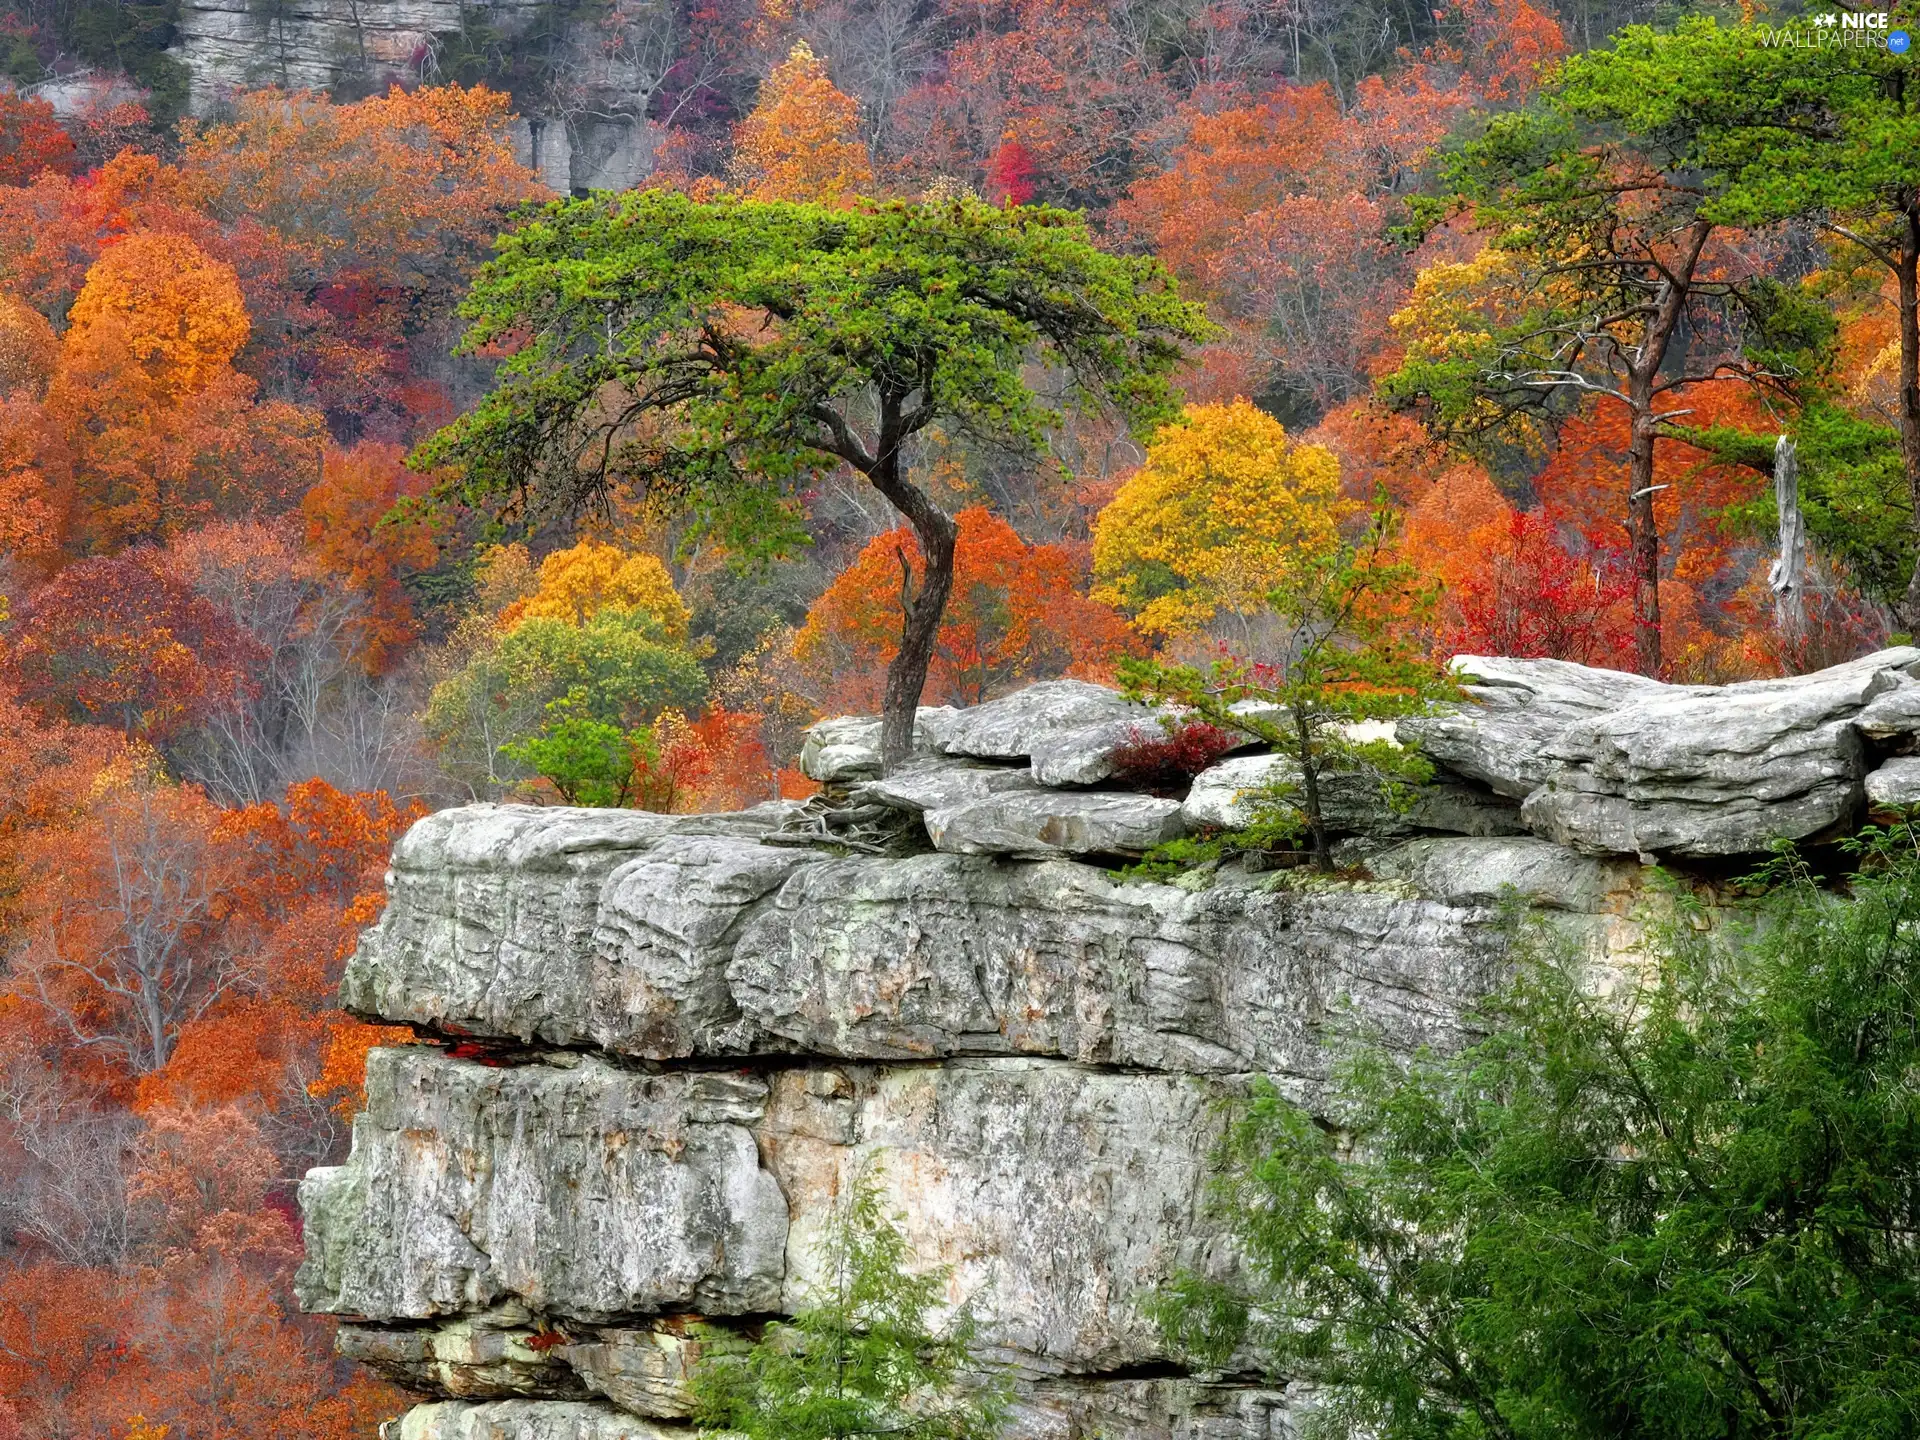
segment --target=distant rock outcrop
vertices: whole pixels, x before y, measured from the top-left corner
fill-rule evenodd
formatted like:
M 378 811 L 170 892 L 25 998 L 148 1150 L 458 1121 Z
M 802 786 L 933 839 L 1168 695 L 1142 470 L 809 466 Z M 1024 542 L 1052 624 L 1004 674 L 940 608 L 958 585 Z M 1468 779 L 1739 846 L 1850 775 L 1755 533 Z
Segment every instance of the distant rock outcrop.
M 1358 1025 L 1397 1049 L 1461 1044 L 1464 1011 L 1503 974 L 1513 903 L 1560 930 L 1604 972 L 1635 964 L 1648 859 L 1671 861 L 1702 885 L 1783 837 L 1818 843 L 1920 790 L 1920 650 L 1893 650 L 1809 677 L 1720 688 L 1674 686 L 1556 662 L 1463 658 L 1466 702 L 1399 727 L 1439 768 L 1406 811 L 1373 803 L 1358 783 L 1333 805 L 1346 872 L 1334 883 L 1228 866 L 1171 884 L 1120 881 L 1114 865 L 1167 835 L 1240 819 L 1243 796 L 1285 760 L 1238 754 L 1201 775 L 1184 803 L 1123 790 L 1108 759 L 1152 714 L 1096 687 L 1057 681 L 969 710 L 923 710 L 915 761 L 880 780 L 877 721 L 833 720 L 814 728 L 803 763 L 850 805 L 895 817 L 887 854 L 795 843 L 796 804 L 715 817 L 481 805 L 428 816 L 395 849 L 385 916 L 364 936 L 343 983 L 348 1007 L 439 1042 L 375 1051 L 349 1161 L 307 1178 L 304 1305 L 342 1317 L 341 1350 L 428 1397 L 399 1427 L 402 1440 L 686 1440 L 690 1322 L 749 1323 L 805 1295 L 823 1222 L 854 1171 L 871 1162 L 921 1261 L 952 1266 L 951 1299 L 972 1301 L 986 1354 L 1015 1380 L 1014 1437 L 1273 1440 L 1290 1434 L 1301 1399 L 1281 1379 L 1189 1374 L 1168 1353 L 1141 1305 L 1174 1271 L 1232 1263 L 1205 1198 L 1209 1155 L 1233 1102 L 1260 1075 L 1311 1107 L 1325 1096 L 1331 1034 Z

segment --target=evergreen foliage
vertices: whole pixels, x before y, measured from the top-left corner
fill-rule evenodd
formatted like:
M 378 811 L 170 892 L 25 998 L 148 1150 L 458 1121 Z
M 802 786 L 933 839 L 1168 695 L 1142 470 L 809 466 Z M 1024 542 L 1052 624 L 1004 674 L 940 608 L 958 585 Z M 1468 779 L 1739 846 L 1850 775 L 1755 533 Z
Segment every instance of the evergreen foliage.
M 1517 977 L 1482 1010 L 1485 1038 L 1459 1056 L 1400 1059 L 1360 1044 L 1347 1065 L 1332 1134 L 1266 1090 L 1230 1132 L 1217 1194 L 1247 1257 L 1244 1281 L 1223 1285 L 1188 1276 L 1164 1296 L 1158 1311 L 1171 1336 L 1201 1364 L 1249 1354 L 1277 1372 L 1328 1386 L 1323 1431 L 1393 1440 L 1641 1440 L 1893 1440 L 1920 1427 L 1920 1087 L 1920 831 L 1868 831 L 1843 894 L 1828 890 L 1788 851 L 1761 876 L 1771 888 L 1748 920 L 1715 928 L 1689 895 L 1675 891 L 1647 968 L 1604 985 L 1547 929 L 1524 932 Z
M 695 1372 L 696 1420 L 756 1440 L 839 1440 L 885 1436 L 911 1440 L 988 1440 L 1002 1431 L 1007 1403 L 1002 1389 L 969 1373 L 974 1327 L 964 1307 L 941 1331 L 930 1328 L 929 1316 L 941 1303 L 947 1275 L 942 1269 L 909 1275 L 907 1242 L 882 1205 L 876 1180 L 869 1171 L 856 1179 L 820 1241 L 824 1284 L 790 1321 L 770 1323 L 760 1341 L 741 1355 L 724 1331 L 703 1331 L 705 1350 Z

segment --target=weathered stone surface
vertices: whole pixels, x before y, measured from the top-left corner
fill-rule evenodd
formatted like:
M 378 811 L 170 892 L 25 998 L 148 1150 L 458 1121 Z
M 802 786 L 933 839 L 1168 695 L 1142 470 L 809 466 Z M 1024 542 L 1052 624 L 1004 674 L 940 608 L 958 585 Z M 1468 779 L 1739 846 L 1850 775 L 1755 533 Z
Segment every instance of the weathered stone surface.
M 761 1080 L 730 1074 L 642 1075 L 594 1060 L 497 1068 L 456 1060 L 424 1046 L 373 1051 L 367 1070 L 367 1109 L 355 1122 L 352 1154 L 344 1166 L 311 1170 L 301 1188 L 308 1254 L 295 1286 L 306 1309 L 384 1321 L 483 1311 L 507 1302 L 589 1318 L 676 1308 L 740 1314 L 770 1309 L 780 1292 L 787 1214 L 779 1188 L 759 1164 L 748 1124 L 759 1117 L 766 1092 Z
M 541 1330 L 524 1306 L 511 1304 L 478 1314 L 461 1315 L 437 1325 L 382 1326 L 344 1323 L 336 1331 L 335 1350 L 343 1357 L 359 1361 L 395 1383 L 420 1392 L 454 1398 L 585 1398 L 590 1390 L 558 1354 L 529 1344 Z
M 870 801 L 913 813 L 950 808 L 998 794 L 1039 789 L 1030 768 L 924 756 L 911 762 L 892 775 L 864 782 L 855 787 L 852 798 L 857 802 Z
M 691 1432 L 683 1427 L 662 1425 L 634 1416 L 606 1403 L 508 1400 L 484 1403 L 450 1401 L 413 1407 L 397 1427 L 397 1440 L 689 1440 Z
M 1003 760 L 1028 759 L 1049 742 L 1065 743 L 1067 735 L 1115 722 L 1155 725 L 1154 713 L 1147 707 L 1128 702 L 1115 691 L 1076 679 L 1039 682 L 1007 696 L 956 712 L 940 736 L 936 747 L 946 754 Z
M 1426 896 L 1452 905 L 1492 906 L 1510 896 L 1530 906 L 1588 914 L 1602 913 L 1610 897 L 1630 893 L 1640 867 L 1633 861 L 1595 859 L 1536 838 L 1458 838 L 1412 840 L 1372 857 L 1368 868 L 1379 878 L 1405 880 Z
M 1903 683 L 1898 670 L 1920 661 L 1920 649 L 1887 651 L 1807 676 L 1706 689 L 1673 687 L 1636 695 L 1605 713 L 1577 721 L 1543 749 L 1555 768 L 1523 804 L 1521 815 L 1531 829 L 1555 842 L 1590 853 L 1660 853 L 1706 857 L 1762 852 L 1777 838 L 1802 839 L 1830 830 L 1855 816 L 1863 796 L 1864 747 L 1853 721 L 1871 700 Z
M 396 1021 L 423 1017 L 415 996 L 433 995 L 432 1019 L 458 1031 L 555 1044 L 592 1042 L 649 1059 L 785 1052 L 873 1059 L 1012 1052 L 1203 1071 L 1311 1070 L 1318 1016 L 1351 998 L 1408 1045 L 1445 1042 L 1443 1017 L 1494 971 L 1501 943 L 1482 912 L 1361 892 L 1321 896 L 1271 888 L 1268 877 L 1232 877 L 1206 890 L 1117 882 L 1099 869 L 1061 859 L 1032 864 L 938 854 L 907 859 L 847 858 L 698 836 L 625 858 L 590 899 L 551 886 L 545 873 L 522 874 L 503 856 L 497 872 L 470 871 L 466 884 L 488 902 L 453 925 L 438 914 L 446 892 L 408 878 L 397 861 L 390 909 L 350 962 L 348 988 L 370 1012 Z M 550 936 L 563 967 L 498 942 L 503 915 L 525 934 Z M 487 811 L 445 811 L 439 828 L 493 824 Z M 425 919 L 408 912 L 422 902 L 436 909 Z
M 1035 780 L 1050 786 L 1093 786 L 1115 775 L 1114 753 L 1126 745 L 1165 739 L 1166 731 L 1154 713 L 1138 706 L 1138 714 L 1044 735 L 1031 748 L 1031 767 Z
M 1180 802 L 1147 795 L 1118 792 L 1065 792 L 1048 790 L 994 795 L 944 808 L 925 811 L 926 830 L 936 849 L 952 854 L 1045 856 L 1058 854 L 1135 856 L 1185 833 Z
M 1323 813 L 1330 828 L 1336 832 L 1391 837 L 1426 829 L 1485 836 L 1524 833 L 1517 806 L 1461 783 L 1442 781 L 1404 788 L 1404 809 L 1389 803 L 1376 776 L 1334 772 L 1321 777 Z M 1196 776 L 1181 811 L 1189 829 L 1240 829 L 1254 821 L 1262 793 L 1275 784 L 1297 786 L 1300 767 L 1289 757 L 1271 754 L 1232 756 Z
M 657 1418 L 684 1419 L 693 1413 L 691 1378 L 703 1344 L 689 1337 L 689 1325 L 672 1319 L 637 1328 L 606 1328 L 590 1339 L 559 1347 L 560 1356 L 587 1388 L 633 1413 Z
M 750 842 L 776 826 L 789 807 L 775 804 L 737 815 L 672 817 L 630 811 L 475 805 L 435 813 L 412 827 L 395 848 L 388 876 L 389 904 L 378 924 L 365 932 L 341 982 L 345 1007 L 394 1022 L 441 1026 L 567 1045 L 590 1039 L 600 941 L 596 934 L 603 886 L 615 871 L 665 842 L 732 836 Z M 775 867 L 796 855 L 755 846 L 750 851 Z M 631 1029 L 646 1022 L 622 1017 L 617 1024 Z M 698 849 L 686 852 L 698 866 Z
M 1522 660 L 1464 655 L 1452 662 L 1470 701 L 1429 715 L 1399 720 L 1396 729 L 1402 741 L 1417 742 L 1424 753 L 1456 774 L 1487 784 L 1498 794 L 1521 800 L 1548 779 L 1554 768 L 1544 751 L 1576 721 L 1608 711 L 1636 696 L 1665 693 L 1675 689 L 1642 676 L 1547 659 Z
M 1489 912 L 1358 891 L 1323 896 L 1268 887 L 1265 877 L 1237 877 L 1198 893 L 1163 885 L 1119 884 L 1085 866 L 1063 861 L 1024 865 L 929 855 L 905 861 L 844 860 L 801 871 L 742 931 L 728 976 L 741 1011 L 792 1048 L 819 1055 L 907 1057 L 1009 1052 L 1206 1073 L 1260 1070 L 1309 1077 L 1324 1074 L 1319 1028 L 1327 1014 L 1353 1006 L 1377 1023 L 1390 1044 L 1451 1044 L 1450 1016 L 1496 974 L 1504 945 Z
M 1865 794 L 1873 805 L 1889 808 L 1904 808 L 1920 805 L 1920 757 L 1907 756 L 1890 759 L 1865 777 Z
M 1898 684 L 1876 696 L 1864 707 L 1855 721 L 1856 728 L 1870 740 L 1882 746 L 1905 752 L 1920 744 L 1920 683 L 1910 681 Z
M 833 1084 L 793 1071 L 776 1076 L 761 1145 L 792 1206 L 784 1307 L 791 1309 L 823 1282 L 818 1239 L 836 1197 L 862 1169 L 873 1175 L 888 1209 L 900 1213 L 917 1259 L 951 1266 L 949 1301 L 971 1301 L 986 1352 L 1015 1352 L 1026 1366 L 1091 1373 L 1165 1358 L 1164 1342 L 1139 1303 L 1182 1265 L 1208 1269 L 1214 1224 L 1205 1215 L 1206 1160 L 1226 1118 L 1218 1102 L 1233 1089 L 1192 1076 L 1113 1073 L 1058 1061 L 979 1060 L 934 1067 L 886 1068 L 844 1067 Z
M 877 717 L 837 717 L 819 721 L 807 731 L 799 759 L 799 767 L 808 778 L 827 784 L 841 784 L 878 776 L 881 766 L 881 720 Z M 913 751 L 919 754 L 933 753 L 959 713 L 950 707 L 921 707 L 916 714 Z

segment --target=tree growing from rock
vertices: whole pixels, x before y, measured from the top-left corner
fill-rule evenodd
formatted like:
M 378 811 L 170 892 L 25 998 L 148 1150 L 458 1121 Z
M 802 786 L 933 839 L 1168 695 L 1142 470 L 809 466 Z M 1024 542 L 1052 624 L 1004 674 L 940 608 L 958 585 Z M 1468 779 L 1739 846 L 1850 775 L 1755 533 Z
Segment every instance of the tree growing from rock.
M 1428 779 L 1432 766 L 1371 723 L 1423 712 L 1432 700 L 1452 692 L 1440 666 L 1405 638 L 1408 620 L 1431 606 L 1432 591 L 1412 567 L 1393 557 L 1391 515 L 1382 509 L 1363 537 L 1302 558 L 1264 598 L 1285 632 L 1275 660 L 1250 662 L 1226 654 L 1203 668 L 1154 660 L 1123 661 L 1118 670 L 1130 698 L 1173 703 L 1217 730 L 1253 739 L 1292 761 L 1296 777 L 1274 782 L 1260 798 L 1258 827 L 1269 837 L 1306 834 L 1316 867 L 1334 869 L 1324 786 L 1330 773 L 1356 771 L 1376 779 L 1388 801 L 1397 800 L 1403 783 Z
M 1022 452 L 1040 446 L 1065 405 L 1109 406 L 1138 429 L 1172 418 L 1171 371 L 1211 326 L 1152 259 L 1101 253 L 1078 217 L 1036 206 L 1005 211 L 967 200 L 852 209 L 724 199 L 708 204 L 656 190 L 556 204 L 504 239 L 466 301 L 467 349 L 510 348 L 493 393 L 426 447 L 422 458 L 460 472 L 442 493 L 511 517 L 540 518 L 636 489 L 692 510 L 697 530 L 722 538 L 745 563 L 804 541 L 794 494 L 809 477 L 842 464 L 866 479 L 913 527 L 926 567 L 905 601 L 901 645 L 887 671 L 882 750 L 890 766 L 909 754 L 914 717 L 952 586 L 957 526 L 910 474 L 916 437 L 937 424 L 966 442 Z

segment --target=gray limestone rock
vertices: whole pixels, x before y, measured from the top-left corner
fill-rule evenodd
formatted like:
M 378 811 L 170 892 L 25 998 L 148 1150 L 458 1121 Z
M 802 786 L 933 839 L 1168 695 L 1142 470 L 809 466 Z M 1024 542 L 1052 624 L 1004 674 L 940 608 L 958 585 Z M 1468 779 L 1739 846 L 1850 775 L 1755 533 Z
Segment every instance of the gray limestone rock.
M 936 849 L 952 854 L 1044 856 L 1058 854 L 1135 856 L 1186 833 L 1179 801 L 1132 793 L 1038 791 L 995 795 L 924 813 L 927 832 Z
M 707 835 L 754 839 L 775 827 L 790 807 L 774 804 L 736 815 L 674 817 L 619 810 L 477 805 L 438 812 L 413 825 L 396 846 L 388 875 L 389 904 L 379 924 L 364 933 L 341 982 L 344 1007 L 396 1023 L 466 1026 L 482 1033 L 571 1044 L 587 1037 L 584 1018 L 589 1002 L 601 889 L 611 873 L 664 841 Z
M 1903 809 L 1920 804 L 1920 757 L 1905 756 L 1890 759 L 1865 777 L 1865 794 L 1874 806 L 1893 809 Z
M 1903 683 L 1900 671 L 1920 660 L 1920 650 L 1897 648 L 1806 676 L 1709 688 L 1670 687 L 1635 695 L 1611 710 L 1574 722 L 1542 751 L 1555 767 L 1522 805 L 1522 818 L 1537 834 L 1586 853 L 1654 853 L 1708 857 L 1763 852 L 1775 838 L 1804 839 L 1832 830 L 1855 816 L 1863 797 L 1864 749 L 1854 722 L 1868 702 Z
M 1073 733 L 1114 722 L 1155 725 L 1154 712 L 1147 707 L 1129 702 L 1113 690 L 1083 681 L 1065 679 L 1036 683 L 1012 694 L 956 712 L 937 743 L 942 753 L 986 759 L 1011 760 L 1032 758 L 1037 749 Z
M 1160 741 L 1167 735 L 1157 715 L 1143 707 L 1135 707 L 1139 714 L 1048 734 L 1034 743 L 1031 750 L 1031 771 L 1038 782 L 1051 786 L 1089 786 L 1099 784 L 1115 775 L 1114 755 L 1121 747 L 1146 741 Z
M 1586 914 L 1602 913 L 1610 896 L 1631 892 L 1639 867 L 1635 862 L 1595 859 L 1536 838 L 1460 838 L 1416 839 L 1371 857 L 1368 868 L 1379 878 L 1404 880 L 1430 898 L 1452 905 L 1491 906 L 1511 896 L 1527 905 Z
M 352 1152 L 343 1166 L 312 1170 L 300 1187 L 308 1255 L 295 1284 L 304 1309 L 381 1321 L 433 1318 L 517 1302 L 532 1311 L 592 1318 L 676 1307 L 738 1314 L 772 1308 L 781 1285 L 787 1212 L 779 1187 L 760 1167 L 749 1125 L 761 1115 L 767 1088 L 758 1079 L 721 1073 L 644 1076 L 587 1057 L 571 1065 L 482 1066 L 418 1046 L 373 1051 L 367 1066 L 367 1109 L 355 1122 Z
M 1381 837 L 1401 836 L 1417 830 L 1440 830 L 1482 836 L 1525 833 L 1517 806 L 1461 783 L 1446 781 L 1403 787 L 1402 809 L 1390 802 L 1376 776 L 1335 772 L 1321 777 L 1323 812 L 1330 828 L 1339 832 Z M 1254 821 L 1262 793 L 1275 784 L 1297 788 L 1300 767 L 1290 757 L 1271 754 L 1232 756 L 1197 775 L 1181 810 L 1189 829 L 1241 829 Z
M 819 721 L 807 731 L 799 759 L 799 769 L 809 778 L 825 784 L 843 784 L 878 776 L 881 768 L 881 720 L 877 717 L 835 717 Z M 917 755 L 935 752 L 959 711 L 944 707 L 921 707 L 916 714 L 913 749 Z
M 949 808 L 1007 792 L 1035 790 L 1039 788 L 1030 769 L 935 757 L 917 758 L 891 776 L 862 782 L 853 788 L 851 797 L 856 803 L 869 801 L 912 813 Z
M 1523 660 L 1462 655 L 1452 663 L 1470 701 L 1397 722 L 1397 735 L 1455 774 L 1486 784 L 1498 794 L 1521 800 L 1548 779 L 1554 768 L 1544 751 L 1575 722 L 1612 710 L 1632 697 L 1666 693 L 1675 689 L 1642 676 L 1547 659 Z
M 1273 889 L 1249 876 L 1196 893 L 1170 886 L 1114 883 L 1099 872 L 1065 861 L 1012 866 L 985 860 L 929 856 L 897 862 L 835 861 L 800 873 L 741 933 L 729 979 L 743 1013 L 796 1050 L 855 1058 L 1017 1053 L 1206 1073 L 1258 1070 L 1315 1078 L 1325 1073 L 1319 1030 L 1326 1016 L 1352 1007 L 1404 1048 L 1455 1043 L 1449 1017 L 1497 973 L 1504 943 L 1488 912 L 1360 891 L 1327 896 Z
M 1855 720 L 1856 726 L 1869 740 L 1888 748 L 1910 753 L 1920 742 L 1920 683 L 1899 683 L 1870 700 Z
M 1254 820 L 1261 796 L 1275 786 L 1292 787 L 1298 784 L 1299 767 L 1290 757 L 1273 754 L 1255 754 L 1227 758 L 1197 775 L 1182 806 L 1182 817 L 1190 829 L 1242 829 Z
M 1216 1226 L 1205 1205 L 1208 1158 L 1227 1116 L 1219 1102 L 1233 1090 L 1191 1076 L 1109 1073 L 1059 1061 L 992 1060 L 900 1069 L 845 1067 L 843 1095 L 823 1095 L 796 1071 L 778 1074 L 761 1136 L 764 1152 L 792 1206 L 784 1309 L 800 1304 L 823 1283 L 818 1239 L 836 1198 L 862 1170 L 874 1177 L 887 1210 L 898 1213 L 918 1263 L 950 1265 L 949 1298 L 971 1303 L 987 1353 L 1011 1350 L 1028 1366 L 1083 1374 L 1165 1359 L 1165 1343 L 1141 1303 L 1182 1267 L 1213 1269 Z
M 934 854 L 907 859 L 845 858 L 695 835 L 621 859 L 590 894 L 555 886 L 546 870 L 521 871 L 506 852 L 492 870 L 472 864 L 457 891 L 466 908 L 446 917 L 448 890 L 402 868 L 414 848 L 401 845 L 389 909 L 349 963 L 347 989 L 368 1013 L 396 1022 L 430 1017 L 453 1031 L 552 1044 L 594 1043 L 643 1058 L 725 1057 L 777 1052 L 871 1058 L 1017 1053 L 1208 1070 L 1312 1070 L 1316 1016 L 1351 999 L 1410 1045 L 1446 1039 L 1439 1021 L 1497 965 L 1501 942 L 1482 912 L 1362 892 L 1302 895 L 1247 876 L 1197 891 L 1159 884 L 1119 884 L 1099 869 L 1062 859 L 1033 863 Z M 444 838 L 467 820 L 491 828 L 492 812 L 477 809 L 434 816 L 440 846 L 473 855 L 473 845 Z M 557 965 L 503 934 L 544 937 Z
M 452 1398 L 587 1398 L 590 1390 L 560 1354 L 528 1344 L 541 1330 L 524 1306 L 509 1304 L 484 1313 L 459 1315 L 438 1325 L 374 1325 L 343 1323 L 336 1332 L 335 1353 L 364 1364 L 395 1383 L 420 1392 Z
M 685 1427 L 655 1424 L 605 1403 L 507 1400 L 483 1403 L 450 1401 L 413 1407 L 400 1422 L 395 1440 L 690 1440 Z

